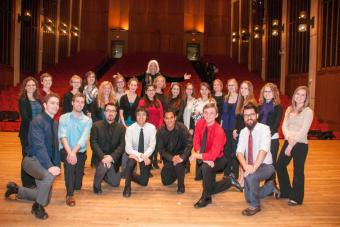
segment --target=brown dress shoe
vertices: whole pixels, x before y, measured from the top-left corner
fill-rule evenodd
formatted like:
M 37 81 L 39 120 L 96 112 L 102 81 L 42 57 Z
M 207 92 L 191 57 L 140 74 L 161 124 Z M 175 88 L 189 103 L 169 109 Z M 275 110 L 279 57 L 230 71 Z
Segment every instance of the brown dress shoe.
M 66 204 L 71 207 L 74 207 L 76 204 L 75 200 L 73 196 L 67 196 L 66 199 Z
M 261 208 L 259 207 L 254 208 L 256 207 L 250 207 L 242 211 L 242 215 L 247 216 L 252 216 L 261 211 Z

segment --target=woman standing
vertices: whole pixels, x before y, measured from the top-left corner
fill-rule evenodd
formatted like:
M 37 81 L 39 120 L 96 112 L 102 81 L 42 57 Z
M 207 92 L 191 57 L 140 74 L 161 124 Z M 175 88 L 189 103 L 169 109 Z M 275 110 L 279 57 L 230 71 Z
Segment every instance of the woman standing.
M 83 93 L 86 97 L 86 104 L 84 108 L 84 113 L 86 113 L 90 118 L 91 116 L 90 107 L 92 103 L 96 98 L 98 94 L 97 82 L 95 73 L 92 71 L 88 71 L 85 75 L 85 84 L 84 86 Z
M 211 103 L 215 103 L 216 105 L 216 101 L 215 99 L 211 97 L 211 89 L 208 83 L 204 82 L 203 81 L 200 85 L 200 96 L 193 104 L 192 121 L 191 119 L 190 128 L 193 129 L 194 129 L 195 125 L 196 125 L 197 121 L 203 118 L 203 108 L 206 104 Z
M 22 83 L 19 96 L 19 111 L 21 119 L 21 123 L 20 127 L 19 136 L 22 148 L 22 153 L 23 159 L 27 155 L 25 150 L 28 145 L 28 135 L 30 124 L 33 118 L 39 114 L 43 111 L 43 107 L 40 98 L 39 100 L 38 84 L 37 80 L 32 77 L 27 77 Z M 26 173 L 21 166 L 21 175 L 22 185 L 25 187 L 31 188 L 36 186 L 35 179 Z
M 73 108 L 72 103 L 72 99 L 74 95 L 80 91 L 82 84 L 82 79 L 81 77 L 77 75 L 73 75 L 69 81 L 72 88 L 71 90 L 64 95 L 63 102 L 63 113 L 73 112 L 72 111 Z
M 223 109 L 224 96 L 223 89 L 223 82 L 219 79 L 215 79 L 213 82 L 213 88 L 214 92 L 213 97 L 216 101 L 218 109 L 218 115 L 217 119 L 216 119 L 219 124 L 221 120 L 221 117 Z
M 185 102 L 185 106 L 183 114 L 183 121 L 185 125 L 189 130 L 190 134 L 193 135 L 193 129 L 190 129 L 190 124 L 191 118 L 196 100 L 194 92 L 194 87 L 192 83 L 187 83 L 185 87 L 185 96 L 184 100 Z
M 294 206 L 303 204 L 304 194 L 304 166 L 308 151 L 308 142 L 307 135 L 313 119 L 313 112 L 309 105 L 309 89 L 305 86 L 299 86 L 294 92 L 291 106 L 288 107 L 285 113 L 282 129 L 284 135 L 285 141 L 280 153 L 277 164 L 277 172 L 281 193 L 280 198 L 289 198 L 288 205 Z M 288 164 L 290 163 L 291 159 L 294 159 L 293 181 L 293 185 L 291 185 L 287 169 Z
M 223 105 L 222 112 L 221 116 L 222 126 L 225 132 L 227 140 L 227 143 L 225 147 L 224 154 L 227 159 L 227 165 L 224 171 L 224 176 L 226 177 L 233 173 L 236 175 L 238 166 L 238 162 L 236 156 L 236 147 L 234 147 L 235 143 L 233 143 L 233 131 L 236 119 L 236 106 L 238 98 L 238 84 L 235 78 L 233 78 L 228 80 L 227 84 L 228 92 L 223 101 Z
M 145 90 L 146 88 L 146 93 L 139 103 L 139 107 L 145 107 L 145 108 L 148 112 L 148 119 L 147 121 L 152 124 L 158 129 L 162 126 L 163 122 L 163 108 L 161 102 L 157 98 L 155 95 L 155 89 L 153 85 L 146 85 Z M 157 161 L 158 152 L 156 148 L 153 154 L 153 158 L 152 162 L 153 168 L 158 169 L 159 169 L 159 167 Z
M 144 95 L 145 93 L 146 85 L 151 85 L 154 83 L 154 79 L 159 75 L 163 75 L 166 79 L 167 81 L 172 82 L 180 82 L 184 80 L 187 80 L 191 78 L 191 75 L 186 73 L 185 73 L 183 77 L 169 76 L 167 76 L 161 73 L 160 70 L 159 64 L 157 60 L 150 60 L 148 63 L 146 71 L 138 76 L 137 75 L 138 80 L 142 82 L 142 93 L 140 94 Z
M 105 119 L 104 114 L 104 108 L 105 104 L 110 103 L 116 103 L 117 101 L 113 87 L 112 83 L 108 81 L 104 81 L 100 84 L 97 97 L 92 103 L 91 108 L 91 115 L 93 122 L 97 122 L 96 121 Z
M 126 84 L 125 78 L 119 73 L 118 72 L 116 76 L 114 76 L 114 78 L 115 92 L 117 101 L 118 101 L 119 104 L 120 102 L 120 100 L 122 96 L 126 94 L 125 84 Z
M 276 165 L 277 157 L 279 146 L 279 140 L 278 129 L 280 125 L 281 117 L 282 117 L 283 109 L 280 103 L 280 96 L 279 91 L 276 85 L 272 83 L 268 83 L 263 86 L 260 93 L 259 104 L 259 122 L 267 125 L 270 127 L 271 135 L 271 147 L 270 151 L 272 155 L 273 163 L 276 170 Z M 269 180 L 273 180 L 276 186 L 276 177 L 275 172 Z
M 185 104 L 181 97 L 181 87 L 179 83 L 175 82 L 174 81 L 171 85 L 169 93 L 169 102 L 168 107 L 169 107 L 175 111 L 177 121 L 182 122 L 183 122 L 183 115 Z
M 166 88 L 166 80 L 164 76 L 162 75 L 158 75 L 155 79 L 153 84 L 156 90 L 155 96 L 156 94 L 157 99 L 161 101 L 163 109 L 167 109 L 167 108 L 169 104 L 169 100 L 168 99 L 164 93 L 164 89 Z
M 128 88 L 127 94 L 123 95 L 120 100 L 120 111 L 119 109 L 120 115 L 120 120 L 122 124 L 126 127 L 130 126 L 132 124 L 136 121 L 135 115 L 135 111 L 138 106 L 140 99 L 140 98 L 136 93 L 138 86 L 138 82 L 137 78 L 132 78 L 127 82 L 129 90 Z

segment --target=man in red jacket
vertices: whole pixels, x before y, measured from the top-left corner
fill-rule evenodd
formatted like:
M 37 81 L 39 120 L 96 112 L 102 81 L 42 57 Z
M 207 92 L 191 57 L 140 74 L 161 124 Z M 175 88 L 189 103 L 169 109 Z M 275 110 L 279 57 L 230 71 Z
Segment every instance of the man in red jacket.
M 224 146 L 226 143 L 226 137 L 223 129 L 215 120 L 219 114 L 215 103 L 210 103 L 203 107 L 203 113 L 204 119 L 201 120 L 196 124 L 193 143 L 194 145 L 194 151 L 190 158 L 192 160 L 197 159 L 199 164 L 199 168 L 201 168 L 203 177 L 203 191 L 200 200 L 193 207 L 198 208 L 204 207 L 213 202 L 212 201 L 211 195 L 224 191 L 234 185 L 239 191 L 243 191 L 237 180 L 233 176 L 225 178 L 220 181 L 216 182 L 216 173 L 223 170 L 227 164 L 227 160 L 224 156 Z

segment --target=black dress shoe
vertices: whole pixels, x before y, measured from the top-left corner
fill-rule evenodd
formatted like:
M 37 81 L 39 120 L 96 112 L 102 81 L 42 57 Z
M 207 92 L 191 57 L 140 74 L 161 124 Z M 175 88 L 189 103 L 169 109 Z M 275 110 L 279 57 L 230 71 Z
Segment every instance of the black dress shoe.
M 100 187 L 98 188 L 95 186 L 93 186 L 93 192 L 98 195 L 103 193 L 102 192 L 102 191 Z
M 260 207 L 252 208 L 254 207 L 250 207 L 242 211 L 242 215 L 247 216 L 252 216 L 261 211 L 261 208 Z
M 45 211 L 44 207 L 36 202 L 35 202 L 32 207 L 32 209 L 31 213 L 35 215 L 36 218 L 44 220 L 48 218 L 48 214 Z
M 126 197 L 130 197 L 131 195 L 131 187 L 124 186 L 126 187 L 124 187 L 123 196 Z
M 234 175 L 235 174 L 230 174 L 231 182 L 232 185 L 238 189 L 236 190 L 240 190 L 238 191 L 243 192 L 243 188 L 238 181 Z
M 183 194 L 185 192 L 185 188 L 183 185 L 182 187 L 178 187 L 177 192 L 177 194 Z
M 212 203 L 212 199 L 211 197 L 205 198 L 202 197 L 199 201 L 194 204 L 194 207 L 197 208 L 202 208 L 207 206 L 207 205 Z
M 10 195 L 14 194 L 18 194 L 18 186 L 17 184 L 13 182 L 9 182 L 6 187 L 7 189 L 5 193 L 5 198 L 9 198 L 10 196 Z
M 195 181 L 199 181 L 203 179 L 203 177 L 196 176 L 194 179 Z

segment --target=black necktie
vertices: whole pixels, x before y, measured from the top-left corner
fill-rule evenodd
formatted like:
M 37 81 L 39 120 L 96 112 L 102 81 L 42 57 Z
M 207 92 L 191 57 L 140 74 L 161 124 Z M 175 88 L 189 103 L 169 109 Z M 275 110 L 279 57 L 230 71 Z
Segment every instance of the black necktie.
M 143 127 L 142 129 L 141 127 L 139 136 L 138 151 L 140 153 L 144 153 L 144 140 Z
M 203 137 L 201 142 L 200 153 L 204 153 L 206 149 L 206 145 L 208 133 L 208 129 L 206 126 L 204 133 L 203 132 Z M 198 164 L 202 164 L 202 160 L 197 160 Z
M 54 125 L 54 121 L 52 118 L 50 122 L 51 126 L 52 142 L 52 156 L 51 160 L 53 164 L 53 160 L 55 157 L 55 136 Z

